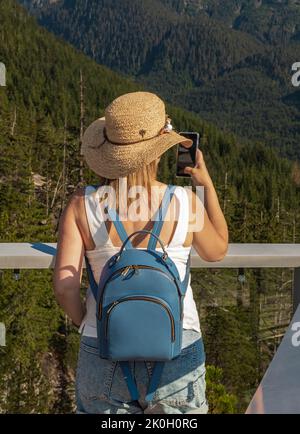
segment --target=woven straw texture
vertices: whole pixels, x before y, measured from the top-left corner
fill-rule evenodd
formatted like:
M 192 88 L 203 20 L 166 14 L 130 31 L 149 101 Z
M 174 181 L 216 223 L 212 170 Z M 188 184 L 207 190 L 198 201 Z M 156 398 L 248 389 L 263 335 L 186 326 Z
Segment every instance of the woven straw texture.
M 182 142 L 186 147 L 191 146 L 192 141 L 183 137 L 174 131 L 164 132 L 166 121 L 165 103 L 157 95 L 147 92 L 132 92 L 116 98 L 106 109 L 104 118 L 99 118 L 90 125 L 85 132 L 82 143 L 82 153 L 88 166 L 98 175 L 111 179 L 128 176 L 128 174 L 136 171 L 144 165 L 153 161 L 173 146 Z

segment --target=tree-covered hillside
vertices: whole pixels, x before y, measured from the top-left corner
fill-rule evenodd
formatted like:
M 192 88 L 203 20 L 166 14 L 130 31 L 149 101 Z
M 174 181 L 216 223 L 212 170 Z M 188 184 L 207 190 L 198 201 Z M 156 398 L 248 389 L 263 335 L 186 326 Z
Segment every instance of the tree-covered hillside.
M 282 154 L 293 158 L 300 157 L 300 117 L 298 88 L 292 86 L 292 65 L 300 59 L 299 23 L 300 6 L 296 1 L 230 0 L 225 2 L 218 0 L 118 0 L 103 0 L 73 1 L 61 0 L 56 2 L 38 2 L 26 1 L 27 6 L 37 15 L 40 23 L 81 50 L 101 64 L 136 78 L 140 82 L 164 96 L 174 103 L 201 115 L 205 119 L 213 122 L 225 130 L 234 132 L 240 138 L 249 138 L 279 148 Z
M 118 95 L 141 88 L 141 86 L 97 64 L 64 42 L 57 39 L 42 28 L 13 0 L 0 0 L 0 61 L 5 63 L 7 68 L 7 87 L 0 87 L 0 242 L 56 242 L 58 220 L 69 196 L 78 186 L 99 181 L 85 166 L 81 167 L 80 150 L 80 133 L 90 122 L 103 113 L 105 106 Z M 7 347 L 0 347 L 0 412 L 23 413 L 41 412 L 62 413 L 74 411 L 74 379 L 79 336 L 57 306 L 52 293 L 52 270 L 21 270 L 20 279 L 15 280 L 11 271 L 2 270 L 0 277 L 0 322 L 5 323 L 7 330 Z M 300 166 L 278 156 L 276 150 L 258 143 L 240 143 L 234 135 L 222 133 L 215 126 L 204 121 L 197 115 L 168 104 L 167 110 L 178 130 L 200 131 L 201 146 L 214 181 L 229 225 L 231 242 L 300 242 Z M 267 341 L 267 345 L 262 346 L 260 327 L 261 316 L 258 306 L 263 306 L 265 298 L 280 291 L 282 296 L 288 295 L 286 288 L 291 276 L 289 272 L 247 271 L 247 282 L 241 286 L 236 279 L 236 271 L 193 270 L 192 279 L 207 350 L 207 363 L 214 365 L 208 370 L 209 398 L 212 412 L 243 411 L 260 379 L 278 341 Z M 160 177 L 163 181 L 176 183 L 174 148 L 161 160 Z M 268 325 L 274 329 L 273 320 L 268 319 Z M 81 285 L 86 288 L 86 276 Z M 238 354 L 231 349 L 238 348 Z M 223 370 L 223 375 L 215 366 Z
M 248 33 L 254 36 L 259 40 L 273 44 L 291 41 L 300 42 L 300 4 L 298 0 L 199 0 L 160 0 L 165 4 L 172 7 L 178 13 L 192 16 L 199 15 L 205 15 L 225 23 L 228 27 Z

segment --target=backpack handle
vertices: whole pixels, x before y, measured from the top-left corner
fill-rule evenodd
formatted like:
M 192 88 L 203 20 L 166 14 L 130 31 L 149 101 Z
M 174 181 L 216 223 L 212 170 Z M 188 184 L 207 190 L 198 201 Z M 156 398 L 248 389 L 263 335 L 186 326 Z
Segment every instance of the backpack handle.
M 149 235 L 155 237 L 158 242 L 159 242 L 161 247 L 163 251 L 163 256 L 161 257 L 165 260 L 167 259 L 168 255 L 162 242 L 158 236 L 152 232 L 147 230 L 138 230 L 129 235 L 125 241 L 124 242 L 119 252 L 118 257 L 119 258 L 123 252 L 127 243 L 130 239 L 132 237 L 139 233 L 142 233 L 151 234 Z

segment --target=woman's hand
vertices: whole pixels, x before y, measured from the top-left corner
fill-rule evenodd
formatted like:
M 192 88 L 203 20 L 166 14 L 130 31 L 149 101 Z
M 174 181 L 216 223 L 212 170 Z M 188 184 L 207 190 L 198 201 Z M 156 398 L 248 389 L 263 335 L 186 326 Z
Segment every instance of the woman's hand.
M 189 174 L 190 174 L 194 185 L 203 186 L 207 187 L 213 184 L 212 180 L 209 174 L 203 157 L 203 153 L 198 149 L 197 148 L 196 157 L 196 163 L 194 167 L 195 168 L 189 167 L 185 167 L 184 172 L 184 173 Z

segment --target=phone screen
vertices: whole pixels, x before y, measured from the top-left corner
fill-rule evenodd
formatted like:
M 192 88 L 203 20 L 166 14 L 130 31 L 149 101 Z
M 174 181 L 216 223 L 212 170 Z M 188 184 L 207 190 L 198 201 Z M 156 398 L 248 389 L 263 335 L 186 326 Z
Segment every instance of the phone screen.
M 188 166 L 193 167 L 195 166 L 196 156 L 196 152 L 198 148 L 199 142 L 199 133 L 193 132 L 180 132 L 180 134 L 187 138 L 191 139 L 193 142 L 192 146 L 189 148 L 184 147 L 182 144 L 179 144 L 177 150 L 177 162 L 176 177 L 190 177 L 189 174 L 184 173 L 184 168 Z

